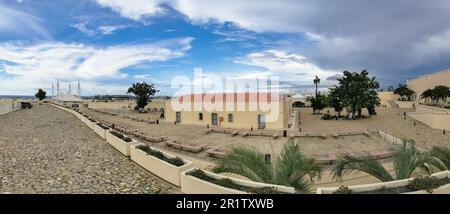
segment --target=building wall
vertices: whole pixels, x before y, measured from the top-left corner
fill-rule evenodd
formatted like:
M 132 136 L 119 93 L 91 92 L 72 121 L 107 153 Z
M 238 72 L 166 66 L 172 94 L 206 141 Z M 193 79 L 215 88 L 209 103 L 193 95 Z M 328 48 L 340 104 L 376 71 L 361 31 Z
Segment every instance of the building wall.
M 421 122 L 432 128 L 437 129 L 446 130 L 450 130 L 450 109 L 445 109 L 427 106 L 421 105 L 417 105 L 416 107 L 416 111 L 414 112 L 409 112 L 408 115 L 412 118 Z
M 212 119 L 212 113 L 217 113 L 219 118 L 223 117 L 223 121 L 220 122 L 220 118 L 218 127 L 229 128 L 240 128 L 249 129 L 253 127 L 255 131 L 258 127 L 258 114 L 267 114 L 270 112 L 259 109 L 256 111 L 250 111 L 249 106 L 257 103 L 247 103 L 246 107 L 244 111 L 226 111 L 226 104 L 223 104 L 223 110 L 215 111 L 202 110 L 204 111 L 181 111 L 181 124 L 199 125 L 206 126 L 211 125 Z M 277 120 L 270 122 L 266 121 L 265 128 L 268 129 L 283 129 L 287 128 L 287 125 L 292 102 L 289 100 L 284 101 L 274 102 L 278 107 L 278 111 L 274 112 L 277 116 Z M 173 109 L 171 101 L 166 101 L 165 108 L 165 120 L 168 122 L 176 122 L 176 110 Z M 228 122 L 228 114 L 233 114 L 233 122 Z M 199 113 L 203 113 L 203 120 L 199 120 Z M 238 105 L 243 105 L 244 103 L 235 102 L 235 107 Z M 195 102 L 191 103 L 191 108 L 194 109 Z M 270 106 L 263 106 L 263 108 L 268 107 Z
M 88 102 L 88 106 L 89 108 L 98 109 L 105 109 L 118 110 L 122 110 L 123 108 L 128 109 L 133 109 L 136 105 L 136 101 L 132 100 L 126 101 L 120 100 L 122 101 L 110 101 L 106 102 L 102 101 L 93 101 L 95 102 L 90 101 Z M 159 109 L 165 107 L 165 100 L 153 100 L 144 108 L 155 108 Z
M 433 89 L 435 86 L 442 85 L 450 87 L 450 69 L 443 71 L 423 76 L 412 80 L 408 80 L 407 83 L 408 87 L 416 92 L 415 100 L 419 102 L 429 102 L 429 100 L 422 100 L 421 101 L 420 96 L 425 90 L 429 89 Z
M 394 101 L 399 99 L 400 97 L 399 95 L 395 94 L 392 92 L 378 92 L 378 96 L 380 99 L 380 104 L 383 105 L 388 105 L 389 100 L 390 101 Z

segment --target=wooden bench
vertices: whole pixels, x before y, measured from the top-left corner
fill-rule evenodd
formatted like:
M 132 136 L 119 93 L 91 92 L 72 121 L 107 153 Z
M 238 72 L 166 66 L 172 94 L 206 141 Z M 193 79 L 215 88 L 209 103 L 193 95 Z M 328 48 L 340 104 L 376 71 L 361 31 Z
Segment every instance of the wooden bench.
M 272 137 L 274 139 L 278 139 L 279 137 L 279 135 L 277 134 L 273 134 Z
M 249 134 L 249 132 L 243 132 L 242 135 L 243 137 L 247 137 Z
M 208 155 L 208 156 L 216 158 L 223 158 L 227 155 L 226 152 L 224 152 L 217 150 L 221 147 L 215 147 L 211 148 L 206 151 Z
M 332 137 L 334 138 L 338 138 L 339 136 L 339 134 L 337 133 L 332 133 Z
M 233 131 L 231 134 L 233 137 L 238 135 L 240 133 L 237 131 Z
M 328 156 L 324 157 L 316 158 L 315 161 L 318 165 L 319 164 L 330 165 L 336 162 L 337 158 L 336 154 L 328 154 Z
M 174 148 L 177 149 L 181 149 L 181 150 L 193 153 L 198 153 L 206 149 L 207 147 L 207 145 L 206 144 L 197 146 L 188 145 L 184 145 L 176 141 L 172 141 L 174 142 L 167 142 L 164 144 L 168 147 Z

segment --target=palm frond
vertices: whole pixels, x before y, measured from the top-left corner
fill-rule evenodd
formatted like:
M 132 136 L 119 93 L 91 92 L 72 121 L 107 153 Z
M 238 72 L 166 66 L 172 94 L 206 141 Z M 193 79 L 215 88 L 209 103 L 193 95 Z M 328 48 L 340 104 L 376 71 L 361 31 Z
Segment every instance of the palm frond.
M 434 159 L 433 165 L 436 167 L 441 170 L 446 170 L 450 169 L 450 149 L 443 147 L 433 147 L 430 152 L 431 156 L 435 158 Z
M 351 155 L 347 155 L 338 159 L 336 164 L 332 170 L 333 178 L 341 179 L 344 174 L 348 174 L 354 171 L 359 171 L 364 172 L 371 175 L 384 182 L 395 180 L 388 171 L 377 159 L 372 158 L 368 156 L 363 156 L 359 157 Z
M 393 159 L 394 166 L 397 180 L 410 178 L 413 173 L 418 169 L 424 169 L 428 173 L 430 173 L 429 163 L 433 162 L 431 156 L 426 152 L 418 150 L 413 141 L 405 141 L 400 149 L 394 154 Z
M 225 172 L 238 174 L 254 181 L 259 182 L 271 182 L 273 177 L 273 169 L 272 165 L 268 164 L 264 161 L 264 155 L 260 153 L 253 149 L 245 147 L 237 147 L 232 149 L 226 157 L 219 161 L 218 165 L 212 171 L 219 173 Z
M 299 146 L 291 139 L 284 147 L 277 161 L 276 167 L 275 182 L 282 185 L 288 185 L 293 187 L 297 189 L 297 191 L 304 192 L 308 191 L 311 183 L 320 178 L 321 174 L 321 167 L 315 163 L 313 159 L 306 157 L 300 150 Z

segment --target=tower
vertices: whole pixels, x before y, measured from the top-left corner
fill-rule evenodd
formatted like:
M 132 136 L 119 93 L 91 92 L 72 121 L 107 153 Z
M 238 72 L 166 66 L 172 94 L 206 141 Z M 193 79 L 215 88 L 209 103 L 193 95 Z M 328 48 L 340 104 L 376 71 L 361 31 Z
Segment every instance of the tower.
M 59 95 L 59 79 L 57 79 L 57 95 Z
M 52 80 L 52 100 L 54 96 L 54 82 Z
M 71 94 L 71 83 L 69 81 L 69 92 L 67 93 Z
M 77 93 L 79 98 L 81 98 L 81 95 L 80 97 L 81 93 L 80 81 L 78 79 Z

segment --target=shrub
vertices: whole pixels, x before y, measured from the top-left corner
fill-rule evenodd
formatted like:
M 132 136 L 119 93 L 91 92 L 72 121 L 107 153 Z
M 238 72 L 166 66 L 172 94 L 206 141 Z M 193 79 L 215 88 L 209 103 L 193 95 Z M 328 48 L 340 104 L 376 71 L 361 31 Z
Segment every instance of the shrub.
M 103 129 L 107 130 L 110 128 L 106 126 L 101 123 L 96 123 L 97 125 Z
M 174 158 L 167 157 L 160 151 L 153 149 L 148 146 L 144 145 L 140 146 L 137 148 L 147 153 L 148 154 L 153 156 L 159 159 L 167 162 L 173 165 L 177 166 L 181 166 L 185 164 L 183 160 L 182 159 L 178 157 L 174 157 Z
M 433 189 L 435 189 L 450 182 L 448 178 L 444 179 L 440 179 L 433 176 L 419 176 L 410 181 L 408 185 L 409 188 L 415 191 L 424 190 L 429 193 L 433 193 Z
M 221 186 L 246 192 L 258 194 L 277 194 L 281 193 L 274 188 L 272 187 L 249 187 L 237 184 L 232 180 L 229 178 L 224 178 L 218 179 L 211 177 L 207 175 L 203 171 L 199 169 L 196 169 L 186 174 L 195 177 L 208 182 L 211 183 Z
M 326 120 L 330 120 L 334 118 L 329 114 L 324 114 L 321 119 Z
M 110 133 L 115 136 L 121 139 L 125 138 L 124 137 L 124 135 L 114 131 L 111 131 Z
M 125 137 L 124 136 L 123 141 L 127 142 L 131 142 L 133 140 L 129 137 Z
M 353 192 L 352 190 L 347 187 L 349 186 L 343 186 L 339 187 L 340 188 L 332 193 L 334 194 L 352 194 Z

